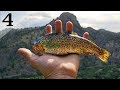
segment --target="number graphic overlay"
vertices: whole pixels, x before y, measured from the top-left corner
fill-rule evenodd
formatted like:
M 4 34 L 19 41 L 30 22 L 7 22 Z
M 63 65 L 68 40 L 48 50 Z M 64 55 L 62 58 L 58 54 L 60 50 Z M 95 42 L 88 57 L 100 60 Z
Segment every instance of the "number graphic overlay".
M 8 22 L 8 25 L 6 26 L 13 26 L 12 23 L 13 22 L 12 19 L 12 14 L 10 12 L 3 20 L 2 22 Z M 8 20 L 5 19 L 9 18 L 8 19 Z

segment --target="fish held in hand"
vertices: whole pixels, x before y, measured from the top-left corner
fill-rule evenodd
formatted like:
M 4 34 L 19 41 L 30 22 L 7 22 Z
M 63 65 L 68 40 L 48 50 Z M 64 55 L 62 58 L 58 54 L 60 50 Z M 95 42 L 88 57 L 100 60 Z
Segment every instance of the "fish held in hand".
M 72 53 L 80 54 L 91 55 L 97 55 L 99 59 L 106 63 L 108 62 L 107 60 L 110 55 L 110 53 L 106 50 L 102 48 L 101 48 L 98 46 L 93 42 L 87 39 L 74 34 L 63 33 L 61 34 L 53 33 L 51 34 L 42 36 L 38 38 L 34 41 L 34 44 L 32 48 L 34 52 L 39 53 L 39 55 L 44 55 L 42 54 L 47 53 L 55 55 L 64 55 Z

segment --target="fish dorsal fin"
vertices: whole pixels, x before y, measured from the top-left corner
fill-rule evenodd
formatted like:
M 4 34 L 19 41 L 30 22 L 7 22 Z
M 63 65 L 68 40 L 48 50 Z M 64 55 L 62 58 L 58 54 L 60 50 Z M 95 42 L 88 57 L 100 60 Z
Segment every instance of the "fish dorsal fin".
M 67 34 L 78 35 L 76 32 L 64 32 Z
M 75 35 L 79 35 L 75 32 L 70 33 L 72 34 Z

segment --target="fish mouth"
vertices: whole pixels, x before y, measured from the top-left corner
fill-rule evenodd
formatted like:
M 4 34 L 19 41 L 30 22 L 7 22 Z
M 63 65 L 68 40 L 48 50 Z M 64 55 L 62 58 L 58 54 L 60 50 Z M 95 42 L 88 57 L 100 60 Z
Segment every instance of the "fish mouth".
M 39 47 L 37 47 L 36 45 L 32 47 L 32 51 L 37 53 L 39 51 Z
M 32 51 L 36 54 L 41 56 L 42 55 L 45 53 L 45 49 L 40 46 L 42 45 L 39 44 L 37 44 L 32 47 Z

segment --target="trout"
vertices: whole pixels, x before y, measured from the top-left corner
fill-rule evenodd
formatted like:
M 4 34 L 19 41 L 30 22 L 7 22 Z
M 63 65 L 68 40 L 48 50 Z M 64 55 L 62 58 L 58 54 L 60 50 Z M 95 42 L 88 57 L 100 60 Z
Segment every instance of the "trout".
M 39 54 L 40 55 L 44 55 L 42 54 L 47 53 L 55 55 L 64 55 L 72 53 L 75 53 L 80 55 L 81 54 L 90 55 L 94 55 L 98 56 L 99 59 L 106 63 L 109 61 L 107 60 L 110 55 L 110 53 L 106 50 L 102 48 L 101 48 L 98 46 L 93 42 L 83 37 L 81 37 L 75 34 L 63 33 L 62 34 L 52 33 L 53 34 L 45 35 L 44 35 L 38 38 L 34 41 L 34 45 L 33 45 L 32 49 L 34 52 Z

